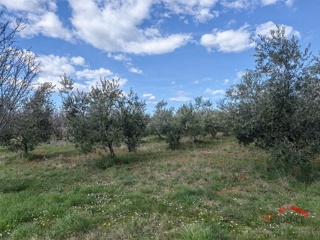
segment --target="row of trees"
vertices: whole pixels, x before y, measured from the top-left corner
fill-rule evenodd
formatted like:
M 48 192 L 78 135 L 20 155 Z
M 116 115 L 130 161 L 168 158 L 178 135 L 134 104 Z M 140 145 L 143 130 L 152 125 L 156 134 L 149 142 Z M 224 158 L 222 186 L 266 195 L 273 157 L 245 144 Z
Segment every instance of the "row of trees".
M 176 110 L 167 106 L 167 102 L 162 101 L 157 104 L 152 118 L 145 113 L 145 105 L 132 90 L 127 94 L 120 89 L 117 79 L 110 81 L 103 79 L 88 92 L 80 92 L 74 88 L 74 81 L 65 75 L 61 79 L 62 88 L 60 92 L 63 106 L 62 111 L 56 111 L 51 100 L 51 94 L 54 88 L 53 84 L 47 83 L 37 86 L 33 85 L 33 80 L 41 70 L 34 54 L 15 45 L 14 35 L 25 27 L 18 19 L 14 28 L 8 28 L 10 22 L 0 23 L 0 144 L 12 150 L 23 149 L 26 153 L 41 143 L 48 141 L 53 136 L 59 140 L 65 135 L 80 149 L 85 152 L 91 152 L 100 147 L 110 151 L 111 156 L 115 156 L 113 146 L 124 142 L 130 152 L 136 151 L 143 135 L 147 132 L 155 134 L 168 143 L 171 148 L 179 147 L 182 136 L 195 142 L 202 136 L 210 134 L 214 137 L 218 131 L 229 132 L 234 134 L 239 143 L 245 145 L 253 143 L 269 152 L 274 159 L 296 165 L 308 163 L 316 157 L 320 152 L 320 59 L 309 51 L 310 45 L 303 51 L 294 36 L 290 39 L 286 38 L 285 29 L 278 26 L 269 37 L 259 35 L 255 40 L 256 68 L 247 70 L 240 83 L 233 86 L 227 91 L 225 99 L 219 103 L 219 109 L 215 109 L 210 101 L 205 101 L 200 97 Z
M 148 126 L 150 132 L 157 135 L 161 139 L 166 141 L 171 148 L 177 148 L 180 144 L 180 139 L 183 137 L 188 137 L 192 142 L 197 142 L 198 138 L 211 134 L 214 138 L 218 131 L 222 131 L 227 132 L 227 127 L 224 123 L 223 113 L 213 108 L 213 104 L 209 101 L 204 101 L 200 96 L 194 99 L 196 103 L 189 102 L 188 104 L 184 104 L 176 110 L 173 107 L 167 108 L 167 102 L 163 101 L 160 102 L 156 105 L 154 114 L 151 118 L 150 122 Z

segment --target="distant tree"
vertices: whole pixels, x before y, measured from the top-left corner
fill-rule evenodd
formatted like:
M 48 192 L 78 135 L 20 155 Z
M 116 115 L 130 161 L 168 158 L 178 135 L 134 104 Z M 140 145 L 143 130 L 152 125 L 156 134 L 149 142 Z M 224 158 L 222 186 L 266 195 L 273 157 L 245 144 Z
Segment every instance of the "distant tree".
M 175 149 L 179 147 L 180 145 L 180 140 L 183 136 L 183 128 L 181 124 L 180 125 L 177 117 L 175 113 L 175 109 L 173 107 L 169 108 L 166 108 L 167 104 L 168 103 L 164 101 L 160 101 L 156 106 L 155 112 L 153 116 L 150 121 L 150 129 L 162 139 L 166 141 L 169 144 L 170 148 Z
M 214 139 L 219 131 L 223 131 L 221 115 L 221 112 L 217 110 L 204 111 L 203 116 L 204 132 L 211 135 L 213 139 Z
M 12 122 L 12 119 L 22 105 L 22 103 L 28 95 L 32 82 L 40 71 L 39 67 L 40 63 L 32 52 L 22 49 L 15 44 L 15 35 L 27 26 L 17 19 L 15 25 L 10 29 L 10 21 L 0 22 L 0 134 L 3 129 L 8 123 Z M 0 11 L 0 17 L 4 14 Z
M 296 165 L 307 163 L 320 153 L 320 97 L 319 58 L 311 55 L 308 47 L 302 51 L 300 46 L 294 36 L 289 40 L 285 37 L 285 29 L 278 26 L 276 30 L 271 30 L 271 37 L 260 36 L 256 41 L 255 55 L 256 67 L 252 70 L 247 70 L 240 83 L 233 86 L 227 91 L 226 98 L 220 105 L 226 116 L 229 124 L 239 143 L 246 144 L 254 143 L 258 146 L 268 151 L 274 159 Z
M 22 150 L 27 154 L 29 150 L 34 150 L 39 144 L 47 142 L 50 138 L 52 133 L 52 125 L 50 119 L 50 117 L 54 109 L 53 104 L 50 98 L 53 87 L 51 83 L 45 83 L 39 86 L 37 90 L 30 96 L 24 100 L 21 104 L 22 106 L 16 111 L 14 116 L 11 118 L 11 122 L 4 127 L 0 135 L 0 144 L 8 147 L 11 151 Z
M 59 110 L 55 109 L 51 115 L 50 120 L 50 121 L 52 125 L 52 134 L 54 139 L 57 140 L 62 140 L 64 136 L 64 134 L 66 130 L 66 120 L 64 112 L 61 110 Z
M 200 97 L 195 97 L 195 103 L 190 102 L 187 104 L 183 104 L 177 111 L 176 115 L 178 123 L 182 127 L 184 136 L 187 136 L 195 142 L 197 142 L 197 136 L 204 136 L 208 133 L 206 128 L 206 124 L 211 124 L 205 121 L 211 111 L 212 104 L 209 100 L 205 101 Z
M 144 101 L 140 101 L 137 95 L 131 89 L 131 92 L 119 102 L 119 120 L 121 123 L 121 131 L 123 135 L 123 140 L 127 147 L 130 152 L 135 152 L 137 148 L 141 141 L 142 137 L 145 134 L 148 118 L 145 112 L 146 103 Z
M 164 137 L 161 135 L 166 124 L 167 124 L 166 113 L 164 110 L 167 104 L 168 103 L 163 100 L 162 101 L 157 103 L 155 107 L 155 111 L 149 122 L 148 127 L 148 128 L 150 132 L 155 134 L 162 140 L 164 140 Z

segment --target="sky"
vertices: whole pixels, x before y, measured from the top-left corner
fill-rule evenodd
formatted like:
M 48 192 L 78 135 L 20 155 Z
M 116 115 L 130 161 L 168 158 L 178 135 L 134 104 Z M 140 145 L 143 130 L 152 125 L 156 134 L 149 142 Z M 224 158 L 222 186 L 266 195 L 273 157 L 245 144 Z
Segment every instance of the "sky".
M 294 35 L 304 49 L 310 43 L 313 54 L 319 56 L 320 44 L 320 0 L 13 0 L 0 0 L 0 9 L 4 12 L 0 20 L 14 22 L 18 17 L 28 25 L 17 36 L 18 45 L 35 53 L 41 64 L 42 71 L 35 80 L 37 83 L 52 82 L 59 88 L 60 77 L 65 74 L 75 81 L 75 87 L 82 91 L 89 91 L 101 78 L 118 79 L 122 90 L 128 93 L 131 88 L 147 103 L 147 112 L 153 112 L 156 103 L 162 100 L 167 101 L 169 106 L 178 107 L 193 100 L 193 98 L 200 96 L 214 103 L 223 97 L 225 92 L 230 86 L 239 82 L 246 69 L 253 69 L 255 65 L 253 54 L 255 45 L 251 38 L 256 38 L 258 34 L 266 36 L 278 25 L 285 27 L 288 39 Z M 54 100 L 58 106 L 62 103 L 58 94 L 54 94 Z

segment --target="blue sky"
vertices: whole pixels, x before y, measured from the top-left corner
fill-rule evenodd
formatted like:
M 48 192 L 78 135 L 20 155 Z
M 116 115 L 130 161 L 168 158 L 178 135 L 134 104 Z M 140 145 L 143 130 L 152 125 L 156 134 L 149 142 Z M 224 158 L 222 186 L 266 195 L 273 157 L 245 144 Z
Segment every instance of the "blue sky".
M 310 41 L 312 52 L 317 55 L 320 48 L 320 0 L 315 0 L 13 0 L 0 0 L 0 7 L 4 12 L 1 20 L 5 21 L 20 18 L 29 25 L 16 37 L 20 46 L 33 52 L 41 62 L 42 72 L 36 80 L 41 83 L 52 80 L 59 88 L 58 80 L 65 73 L 77 82 L 76 87 L 87 92 L 101 77 L 120 79 L 122 89 L 127 92 L 131 88 L 143 99 L 147 101 L 147 108 L 150 113 L 158 101 L 165 100 L 172 106 L 178 107 L 198 96 L 215 101 L 223 97 L 226 90 L 233 84 L 237 83 L 245 70 L 254 67 L 254 58 L 249 55 L 254 53 L 254 45 L 250 38 L 258 34 L 267 35 L 276 24 L 285 26 L 288 37 L 295 35 L 304 48 Z M 56 95 L 54 99 L 59 106 L 59 99 Z

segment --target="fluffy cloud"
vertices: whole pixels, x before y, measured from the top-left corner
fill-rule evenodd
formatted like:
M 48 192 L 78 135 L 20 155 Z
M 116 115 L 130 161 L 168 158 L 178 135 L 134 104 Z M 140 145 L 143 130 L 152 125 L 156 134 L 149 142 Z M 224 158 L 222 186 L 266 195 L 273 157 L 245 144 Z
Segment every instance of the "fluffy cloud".
M 33 1 L 27 0 L 14 0 L 16 1 L 8 0 L 0 0 L 0 4 L 5 6 L 8 10 L 12 11 L 24 11 L 40 13 L 43 12 L 47 9 L 54 11 L 58 8 L 57 7 L 55 1 L 47 0 L 31 0 Z
M 26 38 L 32 37 L 39 34 L 43 34 L 45 36 L 55 38 L 59 38 L 63 39 L 67 41 L 72 41 L 72 39 L 73 35 L 72 35 L 71 31 L 63 27 L 62 23 L 54 12 L 46 12 L 45 14 L 39 15 L 31 13 L 30 12 L 27 16 L 29 24 L 27 26 L 25 30 L 19 33 L 22 37 L 28 37 Z
M 236 30 L 232 29 L 223 31 L 219 29 L 213 29 L 212 33 L 203 35 L 200 40 L 200 44 L 207 48 L 209 52 L 215 49 L 218 51 L 227 53 L 234 52 L 240 52 L 255 46 L 254 42 L 249 37 L 256 37 L 256 35 L 260 34 L 264 36 L 270 36 L 270 29 L 276 29 L 276 24 L 271 21 L 268 22 L 264 23 L 257 26 L 255 31 L 249 31 L 249 25 L 246 24 L 240 28 Z M 286 31 L 285 36 L 288 37 L 294 35 L 300 38 L 300 33 L 292 28 L 294 27 L 284 25 L 279 25 L 285 27 Z
M 42 69 L 41 75 L 42 77 L 55 76 L 61 76 L 65 73 L 68 75 L 74 75 L 76 71 L 71 60 L 67 57 L 61 57 L 57 56 L 50 54 L 52 55 L 41 55 L 37 58 L 41 63 L 41 71 Z
M 248 29 L 248 25 L 244 25 L 244 26 L 240 28 L 237 30 L 232 30 L 234 29 L 224 31 L 217 29 L 213 29 L 212 34 L 206 34 L 201 37 L 200 43 L 204 46 L 210 51 L 214 48 L 222 52 L 240 52 L 249 48 L 253 46 L 253 44 L 250 40 L 250 36 L 251 34 Z
M 271 21 L 258 25 L 255 32 L 257 36 L 259 34 L 263 36 L 270 37 L 271 35 L 269 30 L 276 29 L 276 24 Z M 282 27 L 285 27 L 285 37 L 290 37 L 288 36 L 294 35 L 300 38 L 301 36 L 299 32 L 295 30 L 294 31 L 292 26 L 283 25 L 279 25 Z
M 101 77 L 118 78 L 116 75 L 109 70 L 104 68 L 94 69 L 88 69 L 85 63 L 85 59 L 81 56 L 73 57 L 63 57 L 52 55 L 41 55 L 36 59 L 41 62 L 41 66 L 42 72 L 39 74 L 38 83 L 51 82 L 58 88 L 62 87 L 59 82 L 62 78 L 59 78 L 65 74 L 73 79 L 76 79 L 75 88 L 81 90 L 86 91 L 90 90 L 90 87 L 98 83 Z M 120 79 L 120 88 L 128 81 L 126 79 Z M 83 69 L 79 70 L 79 65 Z
M 79 57 L 73 57 L 70 59 L 73 64 L 76 65 L 82 66 L 84 67 L 86 66 L 85 61 L 86 60 L 82 57 L 78 56 Z
M 139 54 L 160 54 L 174 51 L 175 49 L 184 45 L 192 38 L 189 34 L 175 34 L 163 36 L 157 28 L 150 28 L 142 29 L 138 27 L 144 20 L 149 18 L 150 10 L 153 0 L 131 0 L 119 2 L 119 1 L 98 2 L 93 0 L 69 0 L 72 11 L 71 21 L 75 29 L 75 33 L 77 37 L 97 48 L 107 51 L 114 51 Z
M 59 38 L 63 39 L 67 41 L 73 41 L 73 36 L 72 31 L 65 28 L 59 18 L 55 13 L 57 6 L 55 2 L 56 1 L 36 0 L 31 1 L 27 0 L 19 0 L 15 1 L 9 0 L 0 0 L 0 4 L 6 7 L 10 11 L 14 12 L 15 17 L 12 16 L 9 18 L 22 17 L 27 20 L 28 24 L 24 31 L 19 32 L 20 37 L 30 38 L 36 35 L 41 34 L 45 36 L 55 38 Z
M 76 74 L 77 78 L 80 79 L 98 80 L 102 77 L 102 78 L 105 77 L 113 75 L 113 74 L 110 70 L 102 68 L 100 68 L 95 70 L 85 69 L 81 71 L 77 71 Z
M 213 96 L 219 94 L 225 94 L 225 91 L 223 90 L 212 90 L 208 88 L 205 90 L 205 94 L 206 93 L 213 95 Z
M 132 67 L 130 67 L 129 70 L 131 72 L 139 74 L 142 74 L 144 72 L 142 70 Z

